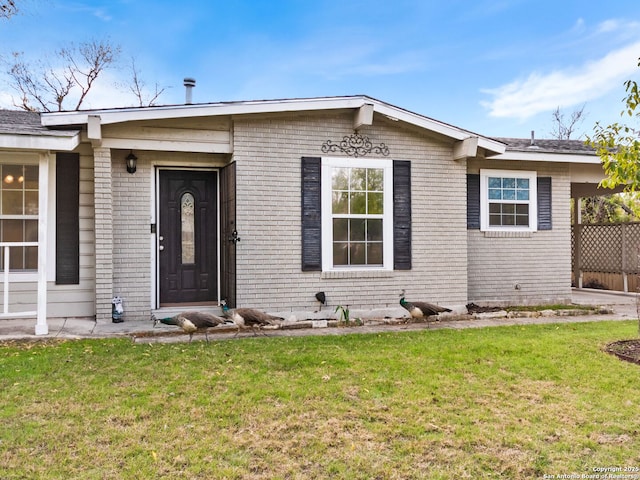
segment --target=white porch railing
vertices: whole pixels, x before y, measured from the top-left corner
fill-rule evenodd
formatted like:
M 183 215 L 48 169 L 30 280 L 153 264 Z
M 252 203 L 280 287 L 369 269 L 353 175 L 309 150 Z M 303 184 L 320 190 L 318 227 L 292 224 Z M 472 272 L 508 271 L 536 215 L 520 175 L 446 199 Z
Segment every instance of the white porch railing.
M 15 318 L 34 317 L 37 319 L 36 330 L 36 334 L 47 334 L 48 330 L 46 322 L 46 310 L 43 318 L 41 318 L 41 307 L 43 300 L 46 304 L 46 281 L 44 269 L 38 267 L 37 280 L 37 297 L 35 301 L 36 310 L 28 311 L 18 311 L 10 312 L 10 303 L 11 279 L 12 275 L 20 274 L 20 271 L 11 271 L 10 264 L 10 254 L 11 248 L 32 247 L 39 247 L 38 242 L 0 242 L 0 249 L 3 255 L 3 263 L 4 267 L 1 272 L 0 279 L 3 285 L 3 308 L 0 314 L 0 319 Z M 17 283 L 14 279 L 13 283 Z

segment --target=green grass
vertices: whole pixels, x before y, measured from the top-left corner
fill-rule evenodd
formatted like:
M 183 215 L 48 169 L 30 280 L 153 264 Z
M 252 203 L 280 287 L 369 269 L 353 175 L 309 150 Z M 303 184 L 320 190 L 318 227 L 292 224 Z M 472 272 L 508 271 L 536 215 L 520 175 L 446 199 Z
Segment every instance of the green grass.
M 153 479 L 281 479 L 344 478 L 348 479 L 475 478 L 529 479 L 562 474 L 593 474 L 593 467 L 640 467 L 640 366 L 621 361 L 601 350 L 607 342 L 637 336 L 637 322 L 629 321 L 451 330 L 329 336 L 255 338 L 185 344 L 137 344 L 121 339 L 6 344 L 0 347 L 0 479 Z

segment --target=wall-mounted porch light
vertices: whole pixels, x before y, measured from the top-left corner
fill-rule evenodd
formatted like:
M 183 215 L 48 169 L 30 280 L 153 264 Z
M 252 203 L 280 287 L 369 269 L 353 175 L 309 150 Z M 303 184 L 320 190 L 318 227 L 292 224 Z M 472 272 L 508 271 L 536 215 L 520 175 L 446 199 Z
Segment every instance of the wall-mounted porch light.
M 125 159 L 126 161 L 126 168 L 128 173 L 132 174 L 136 172 L 137 164 L 137 157 L 133 154 L 132 150 L 127 156 Z

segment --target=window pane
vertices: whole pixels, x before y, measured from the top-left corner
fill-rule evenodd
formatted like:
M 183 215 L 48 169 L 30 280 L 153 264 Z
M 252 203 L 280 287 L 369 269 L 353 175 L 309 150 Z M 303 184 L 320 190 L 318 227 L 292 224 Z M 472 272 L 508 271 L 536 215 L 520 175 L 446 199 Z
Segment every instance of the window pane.
M 502 199 L 502 190 L 500 189 L 489 189 L 489 199 L 492 200 L 498 200 Z
M 501 205 L 502 209 L 502 213 L 505 214 L 514 214 L 515 212 L 515 204 L 503 204 Z
M 28 165 L 24 167 L 24 188 L 33 190 L 37 190 L 39 187 L 39 171 L 38 166 L 30 166 Z
M 349 168 L 332 168 L 332 190 L 348 190 L 349 186 Z
M 352 243 L 350 247 L 350 265 L 366 265 L 365 248 L 365 243 Z
M 25 191 L 25 215 L 38 215 L 38 191 Z
M 24 220 L 24 241 L 29 242 L 38 242 L 38 220 Z
M 515 178 L 503 178 L 502 181 L 502 187 L 506 189 L 511 189 L 515 188 Z
M 513 189 L 504 189 L 503 192 L 503 199 L 506 200 L 515 200 L 516 196 L 515 195 L 515 190 Z
M 367 231 L 367 241 L 373 241 L 382 242 L 383 238 L 383 223 L 382 219 L 370 219 L 367 223 L 368 228 Z
M 348 236 L 348 219 L 344 219 L 340 218 L 341 219 L 333 219 L 333 240 L 337 242 L 338 241 L 347 241 L 349 237 Z
M 351 200 L 350 209 L 349 213 L 359 215 L 366 214 L 366 193 L 362 192 L 352 193 L 350 195 Z
M 333 264 L 336 266 L 344 266 L 348 265 L 348 243 L 344 242 L 336 242 L 333 246 Z
M 515 199 L 525 201 L 529 200 L 529 191 L 527 190 L 517 190 L 517 198 Z
M 383 214 L 383 193 L 368 193 L 368 212 L 366 213 L 373 214 Z
M 23 165 L 3 165 L 2 170 L 2 190 L 23 190 L 24 184 Z
M 349 186 L 352 191 L 365 191 L 366 189 L 367 169 L 363 168 L 351 168 L 350 181 Z
M 25 247 L 25 264 L 24 268 L 30 270 L 37 270 L 38 264 L 38 255 L 37 251 L 38 251 L 37 247 Z
M 9 190 L 3 189 L 2 196 L 2 214 L 7 215 L 24 215 L 22 200 L 23 198 L 23 194 L 22 190 L 17 191 L 13 190 Z
M 500 226 L 501 224 L 501 216 L 496 214 L 491 214 L 489 217 L 489 225 L 492 226 Z
M 490 189 L 501 189 L 502 185 L 501 178 L 497 177 L 489 177 L 488 181 L 488 185 Z
M 332 213 L 337 214 L 345 214 L 349 213 L 348 192 L 332 192 Z
M 368 169 L 367 189 L 370 191 L 379 191 L 379 192 L 383 191 L 384 180 L 383 173 L 384 173 L 383 169 Z
M 182 195 L 181 202 L 181 236 L 182 264 L 191 264 L 195 263 L 195 247 L 194 243 L 195 239 L 195 219 L 194 212 L 195 208 L 194 196 L 190 193 L 186 193 Z
M 357 241 L 364 241 L 366 237 L 365 236 L 365 224 L 366 220 L 362 219 L 351 219 L 350 222 L 350 239 L 352 242 Z
M 367 246 L 368 251 L 367 252 L 367 263 L 370 265 L 383 265 L 383 254 L 382 243 L 369 243 Z
M 527 178 L 518 178 L 517 181 L 517 188 L 520 189 L 524 189 L 528 190 L 529 188 L 529 179 Z
M 501 212 L 501 204 L 497 203 L 493 203 L 489 204 L 489 213 L 492 214 L 500 214 Z
M 23 220 L 4 220 L 2 223 L 2 242 L 21 242 L 25 241 L 24 239 Z

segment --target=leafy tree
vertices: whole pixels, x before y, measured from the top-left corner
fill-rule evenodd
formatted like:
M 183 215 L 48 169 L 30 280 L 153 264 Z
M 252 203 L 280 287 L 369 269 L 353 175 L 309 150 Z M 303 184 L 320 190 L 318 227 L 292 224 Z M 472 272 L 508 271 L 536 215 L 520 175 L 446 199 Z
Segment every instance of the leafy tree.
M 595 148 L 602 161 L 603 168 L 607 177 L 601 182 L 601 186 L 612 188 L 622 184 L 628 192 L 640 190 L 640 131 L 632 125 L 623 123 L 614 123 L 605 127 L 598 122 L 594 128 L 594 137 L 587 137 L 587 143 Z M 623 99 L 625 107 L 621 113 L 622 117 L 629 116 L 632 122 L 640 120 L 640 111 L 638 107 L 640 103 L 640 92 L 637 82 L 633 80 L 628 80 L 624 83 L 627 96 Z

